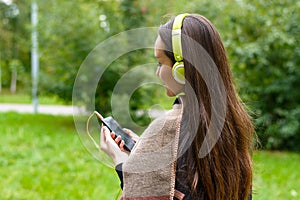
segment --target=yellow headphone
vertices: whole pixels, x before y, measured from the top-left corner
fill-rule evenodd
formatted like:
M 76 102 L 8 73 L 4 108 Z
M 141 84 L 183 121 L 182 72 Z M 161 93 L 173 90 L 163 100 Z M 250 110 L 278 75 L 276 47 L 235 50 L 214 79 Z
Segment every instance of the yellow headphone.
M 187 13 L 183 13 L 185 14 L 181 14 L 175 17 L 172 29 L 172 44 L 174 57 L 176 62 L 173 66 L 172 69 L 172 74 L 174 78 L 177 82 L 181 84 L 185 84 L 184 67 L 182 52 L 181 37 L 181 31 L 183 23 L 184 20 L 187 15 L 190 15 Z

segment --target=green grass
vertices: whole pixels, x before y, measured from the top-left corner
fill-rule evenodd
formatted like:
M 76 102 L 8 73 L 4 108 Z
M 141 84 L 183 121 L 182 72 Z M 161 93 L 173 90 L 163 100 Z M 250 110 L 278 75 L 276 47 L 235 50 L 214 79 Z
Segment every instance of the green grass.
M 12 199 L 16 200 L 27 199 L 32 199 L 36 200 L 43 199 L 63 200 L 68 199 L 114 199 L 118 194 L 119 182 L 114 170 L 101 164 L 92 157 L 84 148 L 74 128 L 72 117 L 61 117 L 46 115 L 30 115 L 11 113 L 0 113 L 0 199 Z
M 119 192 L 119 180 L 114 170 L 102 164 L 94 159 L 84 148 L 75 130 L 72 117 L 44 115 L 20 114 L 9 112 L 11 113 L 0 113 L 0 200 L 12 199 L 16 200 L 27 199 L 32 199 L 36 200 L 43 199 L 63 200 L 68 199 L 107 200 L 116 199 Z M 300 200 L 300 155 L 296 153 L 279 152 L 258 151 L 254 153 L 255 168 L 254 183 L 254 200 Z
M 2 91 L 0 94 L 0 103 L 7 103 L 26 104 L 30 104 L 32 103 L 32 99 L 30 95 L 31 94 L 21 93 L 12 94 L 7 91 Z M 40 104 L 49 105 L 63 105 L 67 103 L 55 96 L 39 96 L 38 99 Z
M 282 152 L 274 152 L 264 151 L 254 153 L 255 168 L 254 175 L 254 199 L 261 200 L 300 200 L 300 153 Z

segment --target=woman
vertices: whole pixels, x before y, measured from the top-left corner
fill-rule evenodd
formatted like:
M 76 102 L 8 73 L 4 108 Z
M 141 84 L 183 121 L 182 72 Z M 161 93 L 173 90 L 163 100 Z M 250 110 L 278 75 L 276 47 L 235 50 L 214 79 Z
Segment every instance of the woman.
M 196 14 L 181 14 L 160 27 L 158 36 L 155 45 L 155 56 L 158 61 L 157 74 L 163 82 L 168 96 L 176 96 L 183 93 L 174 104 L 172 109 L 164 116 L 160 117 L 152 122 L 139 139 L 130 131 L 125 131 L 138 142 L 129 156 L 124 151 L 124 142 L 120 137 L 114 138 L 114 133 L 110 133 L 106 127 L 102 127 L 101 142 L 101 149 L 111 156 L 116 165 L 123 186 L 123 199 L 166 199 L 237 200 L 251 199 L 252 173 L 252 162 L 251 158 L 253 127 L 249 117 L 235 90 L 227 57 L 220 37 L 214 26 L 203 16 Z

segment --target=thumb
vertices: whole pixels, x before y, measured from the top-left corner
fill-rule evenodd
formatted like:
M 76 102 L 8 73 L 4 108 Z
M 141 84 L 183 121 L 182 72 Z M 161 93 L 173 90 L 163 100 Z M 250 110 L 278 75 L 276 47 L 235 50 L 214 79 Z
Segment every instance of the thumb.
M 109 129 L 105 126 L 103 126 L 104 140 L 107 142 L 111 137 Z

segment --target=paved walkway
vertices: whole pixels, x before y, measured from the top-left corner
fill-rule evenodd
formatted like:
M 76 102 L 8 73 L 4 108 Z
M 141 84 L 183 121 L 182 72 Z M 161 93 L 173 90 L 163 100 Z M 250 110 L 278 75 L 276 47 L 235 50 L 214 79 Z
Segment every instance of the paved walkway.
M 46 114 L 59 115 L 79 115 L 84 113 L 84 109 L 82 108 L 76 108 L 78 107 L 73 108 L 73 106 L 52 105 L 39 105 L 38 108 L 38 113 Z M 20 104 L 4 103 L 0 103 L 0 113 L 2 112 L 6 112 L 13 111 L 21 113 L 34 113 L 34 110 L 33 105 L 29 104 Z M 156 118 L 164 114 L 165 111 L 160 109 L 155 109 L 156 107 L 152 108 L 154 109 L 150 109 L 149 108 L 148 113 L 151 118 Z M 138 114 L 142 115 L 146 111 L 141 111 L 136 114 Z
M 39 105 L 38 108 L 38 113 L 48 114 L 59 115 L 72 115 L 78 113 L 78 111 L 77 109 L 73 110 L 73 106 L 52 105 Z M 0 112 L 4 112 L 13 111 L 21 113 L 33 113 L 34 111 L 33 105 L 29 104 L 17 104 L 5 103 L 1 103 L 0 106 Z

